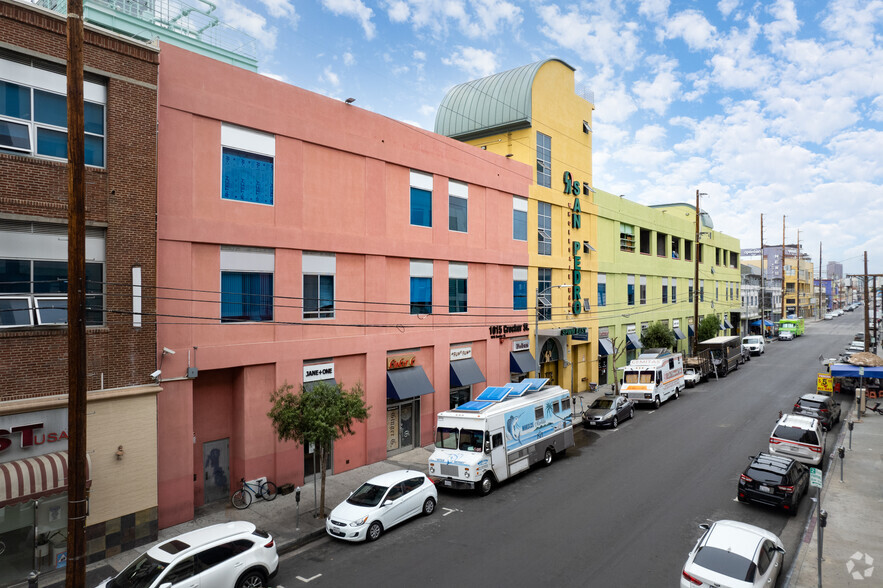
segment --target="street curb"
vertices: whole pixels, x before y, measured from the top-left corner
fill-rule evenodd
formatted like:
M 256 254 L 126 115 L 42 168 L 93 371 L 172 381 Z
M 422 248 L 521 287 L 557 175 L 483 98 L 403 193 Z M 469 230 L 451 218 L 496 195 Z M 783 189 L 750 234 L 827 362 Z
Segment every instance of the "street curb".
M 299 537 L 282 543 L 282 542 L 277 543 L 277 554 L 282 555 L 296 550 L 320 539 L 327 534 L 323 525 L 322 529 L 316 529 L 306 533 Z

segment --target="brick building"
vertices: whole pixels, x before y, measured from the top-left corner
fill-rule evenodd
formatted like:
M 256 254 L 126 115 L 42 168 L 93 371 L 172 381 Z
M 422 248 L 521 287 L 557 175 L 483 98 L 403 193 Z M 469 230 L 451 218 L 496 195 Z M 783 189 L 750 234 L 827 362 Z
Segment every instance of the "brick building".
M 67 350 L 66 307 L 68 186 L 66 115 L 66 25 L 64 16 L 22 2 L 0 0 L 0 358 L 0 511 L 0 538 L 15 554 L 0 567 L 0 583 L 23 578 L 35 565 L 46 567 L 63 558 L 67 519 Z M 149 377 L 157 365 L 154 285 L 156 277 L 156 125 L 158 49 L 86 25 L 84 46 L 86 161 L 87 379 L 88 398 L 87 445 L 91 489 L 87 533 L 91 561 L 157 538 L 156 452 L 156 395 L 160 389 Z

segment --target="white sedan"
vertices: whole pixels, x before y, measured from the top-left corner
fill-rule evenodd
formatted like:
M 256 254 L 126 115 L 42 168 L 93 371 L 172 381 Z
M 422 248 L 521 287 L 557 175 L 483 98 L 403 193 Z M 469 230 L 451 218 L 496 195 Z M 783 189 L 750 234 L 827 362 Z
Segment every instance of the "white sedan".
M 333 537 L 350 541 L 374 541 L 380 537 L 383 531 L 407 519 L 420 514 L 428 516 L 434 512 L 437 503 L 438 495 L 434 484 L 424 473 L 411 470 L 399 470 L 374 477 L 363 484 L 333 510 L 326 520 L 326 532 Z
M 776 535 L 759 527 L 735 521 L 721 520 L 710 525 L 704 524 L 699 526 L 705 531 L 690 554 L 682 572 L 680 583 L 681 588 L 690 588 L 711 586 L 721 588 L 756 588 L 774 586 L 783 565 L 785 550 L 782 542 Z

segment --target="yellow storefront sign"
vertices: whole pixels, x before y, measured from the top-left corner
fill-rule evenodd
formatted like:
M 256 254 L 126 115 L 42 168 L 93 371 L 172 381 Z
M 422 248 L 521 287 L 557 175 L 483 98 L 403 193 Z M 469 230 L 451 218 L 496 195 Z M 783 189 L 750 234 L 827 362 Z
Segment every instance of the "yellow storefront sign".
M 817 392 L 824 393 L 833 394 L 833 378 L 830 374 L 824 373 L 819 373 L 817 379 Z

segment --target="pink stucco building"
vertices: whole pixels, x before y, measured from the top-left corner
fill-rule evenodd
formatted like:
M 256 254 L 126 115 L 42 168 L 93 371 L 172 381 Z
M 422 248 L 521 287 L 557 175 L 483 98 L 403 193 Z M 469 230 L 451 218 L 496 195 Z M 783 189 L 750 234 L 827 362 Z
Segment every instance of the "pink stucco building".
M 360 382 L 371 408 L 369 420 L 334 446 L 332 472 L 341 472 L 432 441 L 436 414 L 473 397 L 486 386 L 507 382 L 532 368 L 527 347 L 526 272 L 528 257 L 526 230 L 520 228 L 532 175 L 529 166 L 317 94 L 165 44 L 160 51 L 157 234 L 157 359 L 163 391 L 158 396 L 158 483 L 160 528 L 191 519 L 197 506 L 227 497 L 239 479 L 266 476 L 278 483 L 302 484 L 314 465 L 308 448 L 278 441 L 267 416 L 270 394 L 286 381 L 296 386 L 330 378 L 348 387 Z

